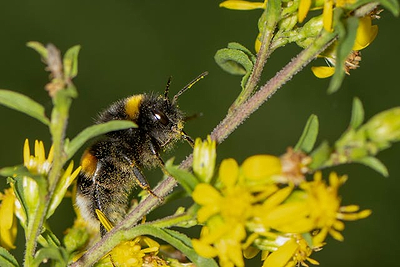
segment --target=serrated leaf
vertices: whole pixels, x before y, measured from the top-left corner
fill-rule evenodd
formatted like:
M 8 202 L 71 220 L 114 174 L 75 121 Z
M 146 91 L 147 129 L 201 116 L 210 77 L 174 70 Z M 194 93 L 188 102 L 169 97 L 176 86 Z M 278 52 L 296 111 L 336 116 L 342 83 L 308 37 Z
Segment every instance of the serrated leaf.
M 194 189 L 199 182 L 195 176 L 191 173 L 185 170 L 180 169 L 178 165 L 173 165 L 173 159 L 169 159 L 165 164 L 165 167 L 168 172 L 175 178 L 184 189 L 185 191 L 189 193 L 189 194 L 193 192 Z
M 337 30 L 339 36 L 337 45 L 336 50 L 336 63 L 335 72 L 331 79 L 327 92 L 330 94 L 336 92 L 340 87 L 342 83 L 345 76 L 344 64 L 347 58 L 352 50 L 356 36 L 358 26 L 359 18 L 351 16 L 342 22 L 340 18 L 343 12 L 341 9 L 335 9 L 335 20 L 337 23 L 335 30 Z
M 46 47 L 42 44 L 38 42 L 34 41 L 31 41 L 27 43 L 27 47 L 29 47 L 33 49 L 40 54 L 40 55 L 43 59 L 47 60 L 48 56 L 48 51 Z
M 9 253 L 6 249 L 0 246 L 0 266 L 5 267 L 18 267 L 19 265 L 17 261 L 13 255 Z
M 311 164 L 308 166 L 311 170 L 315 170 L 320 168 L 320 167 L 324 165 L 324 164 L 329 158 L 332 151 L 332 150 L 327 141 L 324 141 L 312 152 L 310 156 L 311 156 L 312 160 Z
M 350 127 L 354 129 L 357 129 L 363 123 L 364 119 L 364 111 L 362 103 L 360 99 L 356 97 L 353 100 L 352 114 L 351 116 Z
M 309 118 L 304 129 L 302 134 L 294 149 L 295 151 L 299 151 L 300 150 L 306 153 L 309 153 L 312 149 L 316 141 L 318 135 L 319 123 L 318 118 L 316 115 L 312 114 Z
M 38 120 L 46 125 L 50 125 L 49 119 L 45 115 L 45 110 L 43 106 L 30 98 L 22 94 L 13 91 L 0 89 L 0 104 L 1 104 L 15 110 L 19 111 L 28 115 Z
M 224 70 L 231 74 L 238 75 L 244 75 L 252 70 L 253 66 L 253 62 L 246 53 L 240 50 L 227 48 L 224 48 L 217 51 L 214 57 L 217 64 Z
M 382 175 L 386 177 L 388 177 L 389 174 L 387 169 L 385 165 L 378 159 L 374 157 L 363 157 L 365 158 L 358 159 L 354 161 L 360 163 L 373 169 Z
M 69 143 L 65 150 L 67 154 L 67 160 L 71 158 L 79 149 L 81 147 L 90 139 L 108 132 L 126 129 L 131 128 L 137 128 L 137 125 L 131 121 L 119 120 L 110 121 L 105 123 L 93 125 L 86 128 L 82 131 L 73 139 Z
M 77 76 L 78 72 L 78 55 L 81 47 L 78 45 L 76 45 L 67 50 L 67 51 L 64 56 L 63 60 L 64 76 L 67 79 L 71 79 Z

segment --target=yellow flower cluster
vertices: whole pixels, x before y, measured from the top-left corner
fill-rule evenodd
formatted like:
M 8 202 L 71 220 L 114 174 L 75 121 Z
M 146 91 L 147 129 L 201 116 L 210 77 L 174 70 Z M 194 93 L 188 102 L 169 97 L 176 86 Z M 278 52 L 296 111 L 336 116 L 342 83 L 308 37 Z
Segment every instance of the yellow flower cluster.
M 207 183 L 201 183 L 196 186 L 192 196 L 194 200 L 200 207 L 197 213 L 198 221 L 204 224 L 199 239 L 192 239 L 193 247 L 199 255 L 209 258 L 218 257 L 221 266 L 244 266 L 244 257 L 249 258 L 253 257 L 261 250 L 265 266 L 291 266 L 308 263 L 317 264 L 315 260 L 310 258 L 311 253 L 322 246 L 328 233 L 336 239 L 342 240 L 343 238 L 339 231 L 343 230 L 344 226 L 342 220 L 354 220 L 367 217 L 371 212 L 367 210 L 359 212 L 359 207 L 354 205 L 341 207 L 338 192 L 339 186 L 344 183 L 346 177 L 338 177 L 334 172 L 329 175 L 329 185 L 325 183 L 320 172 L 315 173 L 313 181 L 303 181 L 297 186 L 290 182 L 285 184 L 278 184 L 284 174 L 280 158 L 269 155 L 256 155 L 245 160 L 241 166 L 233 159 L 227 159 L 221 162 L 215 187 Z
M 17 199 L 14 193 L 15 187 L 11 183 L 11 188 L 5 190 L 4 194 L 0 194 L 1 205 L 0 206 L 0 245 L 8 249 L 15 248 L 14 243 L 17 232 L 16 216 L 19 219 L 23 227 L 27 227 L 28 223 L 27 218 L 33 217 L 39 202 L 39 187 L 36 181 L 32 178 L 28 176 L 18 177 L 18 174 L 14 174 L 22 185 L 20 194 L 23 198 L 24 208 L 19 199 Z M 53 150 L 51 147 L 47 159 L 43 142 L 36 140 L 34 147 L 34 155 L 31 154 L 28 140 L 25 140 L 23 151 L 24 166 L 28 169 L 29 173 L 33 175 L 41 175 L 46 176 L 49 172 L 51 168 L 53 159 Z M 72 161 L 61 176 L 51 200 L 49 208 L 47 212 L 47 218 L 51 216 L 62 200 L 68 188 L 72 183 L 80 171 L 80 167 L 73 172 L 73 163 Z

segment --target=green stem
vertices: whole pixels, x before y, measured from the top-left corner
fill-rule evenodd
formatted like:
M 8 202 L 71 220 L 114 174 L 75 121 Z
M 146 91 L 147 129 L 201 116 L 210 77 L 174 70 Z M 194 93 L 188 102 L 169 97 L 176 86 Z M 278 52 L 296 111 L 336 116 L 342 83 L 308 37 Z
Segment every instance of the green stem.
M 231 112 L 239 106 L 249 98 L 256 88 L 258 84 L 264 67 L 270 54 L 270 47 L 271 41 L 274 35 L 275 29 L 280 17 L 280 0 L 271 0 L 267 6 L 267 10 L 265 12 L 262 16 L 266 16 L 265 24 L 263 28 L 264 30 L 262 37 L 260 49 L 257 54 L 257 58 L 255 63 L 251 74 L 246 84 L 245 88 L 241 92 L 238 97 L 232 105 L 229 110 Z
M 29 223 L 27 234 L 26 247 L 24 262 L 24 265 L 31 267 L 37 245 L 37 239 L 42 230 L 42 226 L 46 216 L 50 201 L 60 177 L 60 174 L 66 158 L 63 150 L 64 142 L 64 138 L 68 117 L 69 108 L 72 100 L 64 94 L 64 91 L 59 91 L 57 95 L 53 98 L 54 104 L 50 126 L 50 130 L 52 137 L 52 141 L 54 148 L 54 157 L 51 169 L 48 176 L 48 184 L 47 193 L 45 189 L 40 192 L 40 199 L 35 215 Z

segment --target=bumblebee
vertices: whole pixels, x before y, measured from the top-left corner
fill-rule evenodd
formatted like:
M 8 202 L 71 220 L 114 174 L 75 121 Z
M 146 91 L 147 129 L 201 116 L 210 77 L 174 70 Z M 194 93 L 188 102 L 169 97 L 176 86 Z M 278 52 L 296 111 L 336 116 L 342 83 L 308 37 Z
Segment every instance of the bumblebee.
M 81 171 L 78 177 L 77 186 L 76 202 L 84 219 L 91 225 L 98 228 L 100 224 L 101 235 L 105 235 L 105 230 L 99 222 L 95 209 L 102 211 L 111 223 L 115 225 L 124 218 L 129 208 L 129 199 L 136 184 L 154 195 L 142 171 L 143 168 L 161 167 L 164 172 L 164 163 L 159 153 L 171 149 L 178 140 L 185 140 L 193 147 L 193 141 L 183 130 L 185 119 L 184 115 L 177 105 L 178 97 L 208 73 L 203 73 L 178 92 L 171 100 L 168 95 L 171 79 L 168 80 L 165 90 L 164 95 L 148 94 L 142 94 L 134 95 L 116 102 L 99 114 L 96 123 L 102 123 L 114 120 L 130 120 L 137 124 L 137 128 L 130 128 L 107 133 L 104 137 L 85 150 L 81 159 Z

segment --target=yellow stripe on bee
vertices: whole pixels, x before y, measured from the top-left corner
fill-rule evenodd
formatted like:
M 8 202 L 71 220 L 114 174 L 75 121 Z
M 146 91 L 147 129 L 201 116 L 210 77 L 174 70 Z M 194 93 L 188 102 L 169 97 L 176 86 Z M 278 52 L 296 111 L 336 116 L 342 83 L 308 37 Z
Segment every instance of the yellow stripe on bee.
M 139 114 L 139 108 L 144 95 L 140 94 L 139 95 L 135 95 L 128 98 L 125 107 L 125 111 L 129 118 L 133 120 L 137 119 Z
M 81 163 L 82 171 L 83 172 L 87 174 L 92 175 L 94 174 L 96 170 L 97 164 L 98 159 L 87 150 L 86 150 L 83 155 L 81 159 Z

